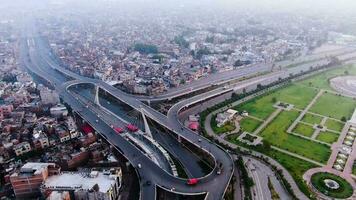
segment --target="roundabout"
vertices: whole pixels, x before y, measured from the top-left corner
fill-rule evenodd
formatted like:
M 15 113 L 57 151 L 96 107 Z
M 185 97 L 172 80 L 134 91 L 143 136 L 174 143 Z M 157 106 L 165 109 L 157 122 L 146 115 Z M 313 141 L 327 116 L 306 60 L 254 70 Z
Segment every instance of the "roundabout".
M 313 174 L 311 178 L 311 183 L 314 188 L 319 192 L 324 195 L 332 198 L 345 199 L 351 197 L 353 193 L 353 189 L 350 183 L 344 179 L 339 176 L 330 173 L 324 172 L 319 172 L 314 174 Z
M 335 90 L 338 92 L 339 92 L 344 95 L 352 97 L 356 97 L 356 76 L 340 76 L 330 79 L 330 86 Z

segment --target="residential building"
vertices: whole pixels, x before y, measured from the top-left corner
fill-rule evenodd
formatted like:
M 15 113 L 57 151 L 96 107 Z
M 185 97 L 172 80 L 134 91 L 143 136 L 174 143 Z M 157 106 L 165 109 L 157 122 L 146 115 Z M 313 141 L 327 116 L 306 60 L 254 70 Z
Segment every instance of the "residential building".
M 45 180 L 52 175 L 59 174 L 60 168 L 53 163 L 35 163 L 29 162 L 24 165 L 10 176 L 10 181 L 14 191 L 16 198 L 28 199 L 32 197 L 37 197 L 41 194 L 40 187 L 44 180 Z
M 101 171 L 91 171 L 90 173 L 78 172 L 63 172 L 57 175 L 51 176 L 42 183 L 41 189 L 43 194 L 50 194 L 56 191 L 69 191 L 73 193 L 74 199 L 87 200 L 97 199 L 104 200 L 115 200 L 118 198 L 121 185 L 122 174 L 120 168 L 117 169 L 113 168 L 113 169 Z
M 16 155 L 19 156 L 20 156 L 31 151 L 32 150 L 31 146 L 29 142 L 23 142 L 21 143 L 20 143 L 14 146 L 13 149 Z

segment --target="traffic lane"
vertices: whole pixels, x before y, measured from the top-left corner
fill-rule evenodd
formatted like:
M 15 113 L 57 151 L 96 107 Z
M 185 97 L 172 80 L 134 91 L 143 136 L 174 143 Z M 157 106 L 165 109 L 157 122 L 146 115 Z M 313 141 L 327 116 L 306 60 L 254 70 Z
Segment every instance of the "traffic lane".
M 153 136 L 155 140 L 159 142 L 166 150 L 170 152 L 173 156 L 174 157 L 179 160 L 186 172 L 189 178 L 203 177 L 204 173 L 201 168 L 199 164 L 199 160 L 196 156 L 192 155 L 192 152 L 191 152 L 184 147 L 174 138 L 167 133 L 156 132 Z
M 167 177 L 166 172 L 162 173 L 162 169 L 161 169 L 145 156 L 136 156 L 142 154 L 138 149 L 134 148 L 130 148 L 130 145 L 127 145 L 127 141 L 119 137 L 113 137 L 115 134 L 111 128 L 107 126 L 105 127 L 102 122 L 94 113 L 88 112 L 89 110 L 84 107 L 84 105 L 79 106 L 74 104 L 75 100 L 68 98 L 68 95 L 64 95 L 61 92 L 61 97 L 73 107 L 75 111 L 76 109 L 78 113 L 91 124 L 99 123 L 93 128 L 99 129 L 99 133 L 106 133 L 104 134 L 108 139 L 106 140 L 113 142 L 113 145 L 119 148 L 124 155 L 129 157 L 134 158 L 133 164 L 137 164 L 136 168 L 139 162 L 135 162 L 135 160 L 139 160 L 143 163 L 148 166 L 149 171 L 144 174 L 151 174 L 150 179 L 155 180 L 158 176 L 152 176 L 156 170 L 158 175 L 159 173 L 160 181 L 155 181 L 156 184 L 161 183 L 170 182 L 170 184 L 167 183 L 166 185 L 171 185 L 173 181 L 174 186 L 183 191 L 183 193 L 198 193 L 194 191 L 205 191 L 197 187 L 192 188 L 186 185 L 186 180 L 178 180 L 173 177 L 173 180 L 167 181 L 171 177 Z M 149 198 L 150 194 L 145 194 L 146 198 L 151 199 L 155 197 Z M 42 70 L 42 72 L 37 72 L 42 76 L 44 75 Z M 89 117 L 84 117 L 84 116 L 92 115 Z M 100 120 L 100 123 L 95 121 Z M 123 149 L 128 150 L 123 152 Z M 133 159 L 127 159 L 131 161 Z M 189 190 L 186 188 L 189 187 Z M 134 159 L 138 157 L 138 159 Z
M 214 195 L 210 195 L 208 196 L 212 196 Z M 139 105 L 138 103 L 137 105 Z M 195 188 L 197 188 L 196 186 Z
M 211 86 L 215 84 L 219 85 L 233 80 L 240 79 L 244 77 L 252 76 L 257 74 L 267 72 L 271 70 L 271 65 L 261 64 L 257 64 L 259 65 L 248 66 L 234 70 L 215 74 L 212 74 L 207 77 L 194 81 L 191 83 L 180 86 L 176 88 L 172 88 L 163 94 L 152 97 L 153 96 L 130 95 L 137 98 L 141 100 L 147 100 L 156 101 L 174 98 L 185 94 L 206 88 Z
M 132 148 L 132 144 L 127 144 L 128 142 L 124 139 L 114 134 L 113 130 L 102 121 L 102 119 L 97 118 L 97 116 L 88 109 L 81 110 L 76 109 L 82 116 L 86 116 L 87 119 L 90 124 L 95 124 L 94 128 L 99 129 L 98 132 L 102 133 L 106 136 L 108 141 L 112 142 L 115 146 L 122 150 L 125 157 L 128 156 L 133 159 L 129 159 L 132 164 L 137 167 L 140 162 L 142 166 L 138 171 L 144 171 L 144 169 L 150 169 L 145 172 L 139 174 L 144 174 L 145 178 L 163 187 L 169 188 L 176 187 L 176 192 L 187 193 L 199 193 L 202 191 L 206 191 L 210 188 L 214 188 L 219 185 L 217 180 L 212 177 L 212 180 L 206 180 L 209 178 L 201 179 L 199 184 L 195 186 L 190 186 L 186 185 L 186 180 L 176 178 L 168 174 L 160 168 L 149 159 L 145 156 L 141 156 L 137 157 L 141 153 L 137 148 Z M 68 100 L 65 96 L 66 102 L 69 102 L 74 105 L 74 100 Z M 220 199 L 219 194 L 219 195 L 215 196 L 216 199 Z M 83 109 L 83 106 L 78 106 L 80 107 Z M 98 120 L 99 122 L 94 121 Z

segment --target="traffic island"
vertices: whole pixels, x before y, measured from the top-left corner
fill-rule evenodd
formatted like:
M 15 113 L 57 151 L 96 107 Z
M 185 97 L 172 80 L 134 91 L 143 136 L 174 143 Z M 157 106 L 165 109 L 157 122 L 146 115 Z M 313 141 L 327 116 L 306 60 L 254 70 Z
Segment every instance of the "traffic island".
M 312 175 L 311 179 L 311 183 L 314 189 L 315 189 L 320 193 L 328 197 L 340 199 L 346 199 L 352 196 L 354 191 L 350 183 L 344 179 L 339 176 L 330 173 L 324 172 L 320 172 Z

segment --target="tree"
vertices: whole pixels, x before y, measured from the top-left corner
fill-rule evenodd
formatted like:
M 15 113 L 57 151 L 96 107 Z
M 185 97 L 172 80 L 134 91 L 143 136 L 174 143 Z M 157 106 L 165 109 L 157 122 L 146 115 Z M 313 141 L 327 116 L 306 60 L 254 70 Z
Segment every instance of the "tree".
M 276 97 L 273 97 L 272 99 L 272 103 L 276 103 L 277 101 Z
M 156 54 L 158 53 L 158 49 L 157 46 L 153 45 L 146 44 L 140 43 L 136 43 L 134 46 L 134 50 L 139 52 L 143 54 Z
M 341 121 L 346 122 L 347 120 L 345 116 L 344 115 L 341 119 Z
M 269 151 L 271 148 L 271 143 L 269 141 L 265 140 L 263 140 L 262 147 L 264 151 Z
M 174 38 L 174 42 L 180 46 L 180 47 L 187 48 L 189 47 L 189 42 L 186 40 L 185 39 L 183 35 L 179 35 L 181 36 L 177 36 Z

